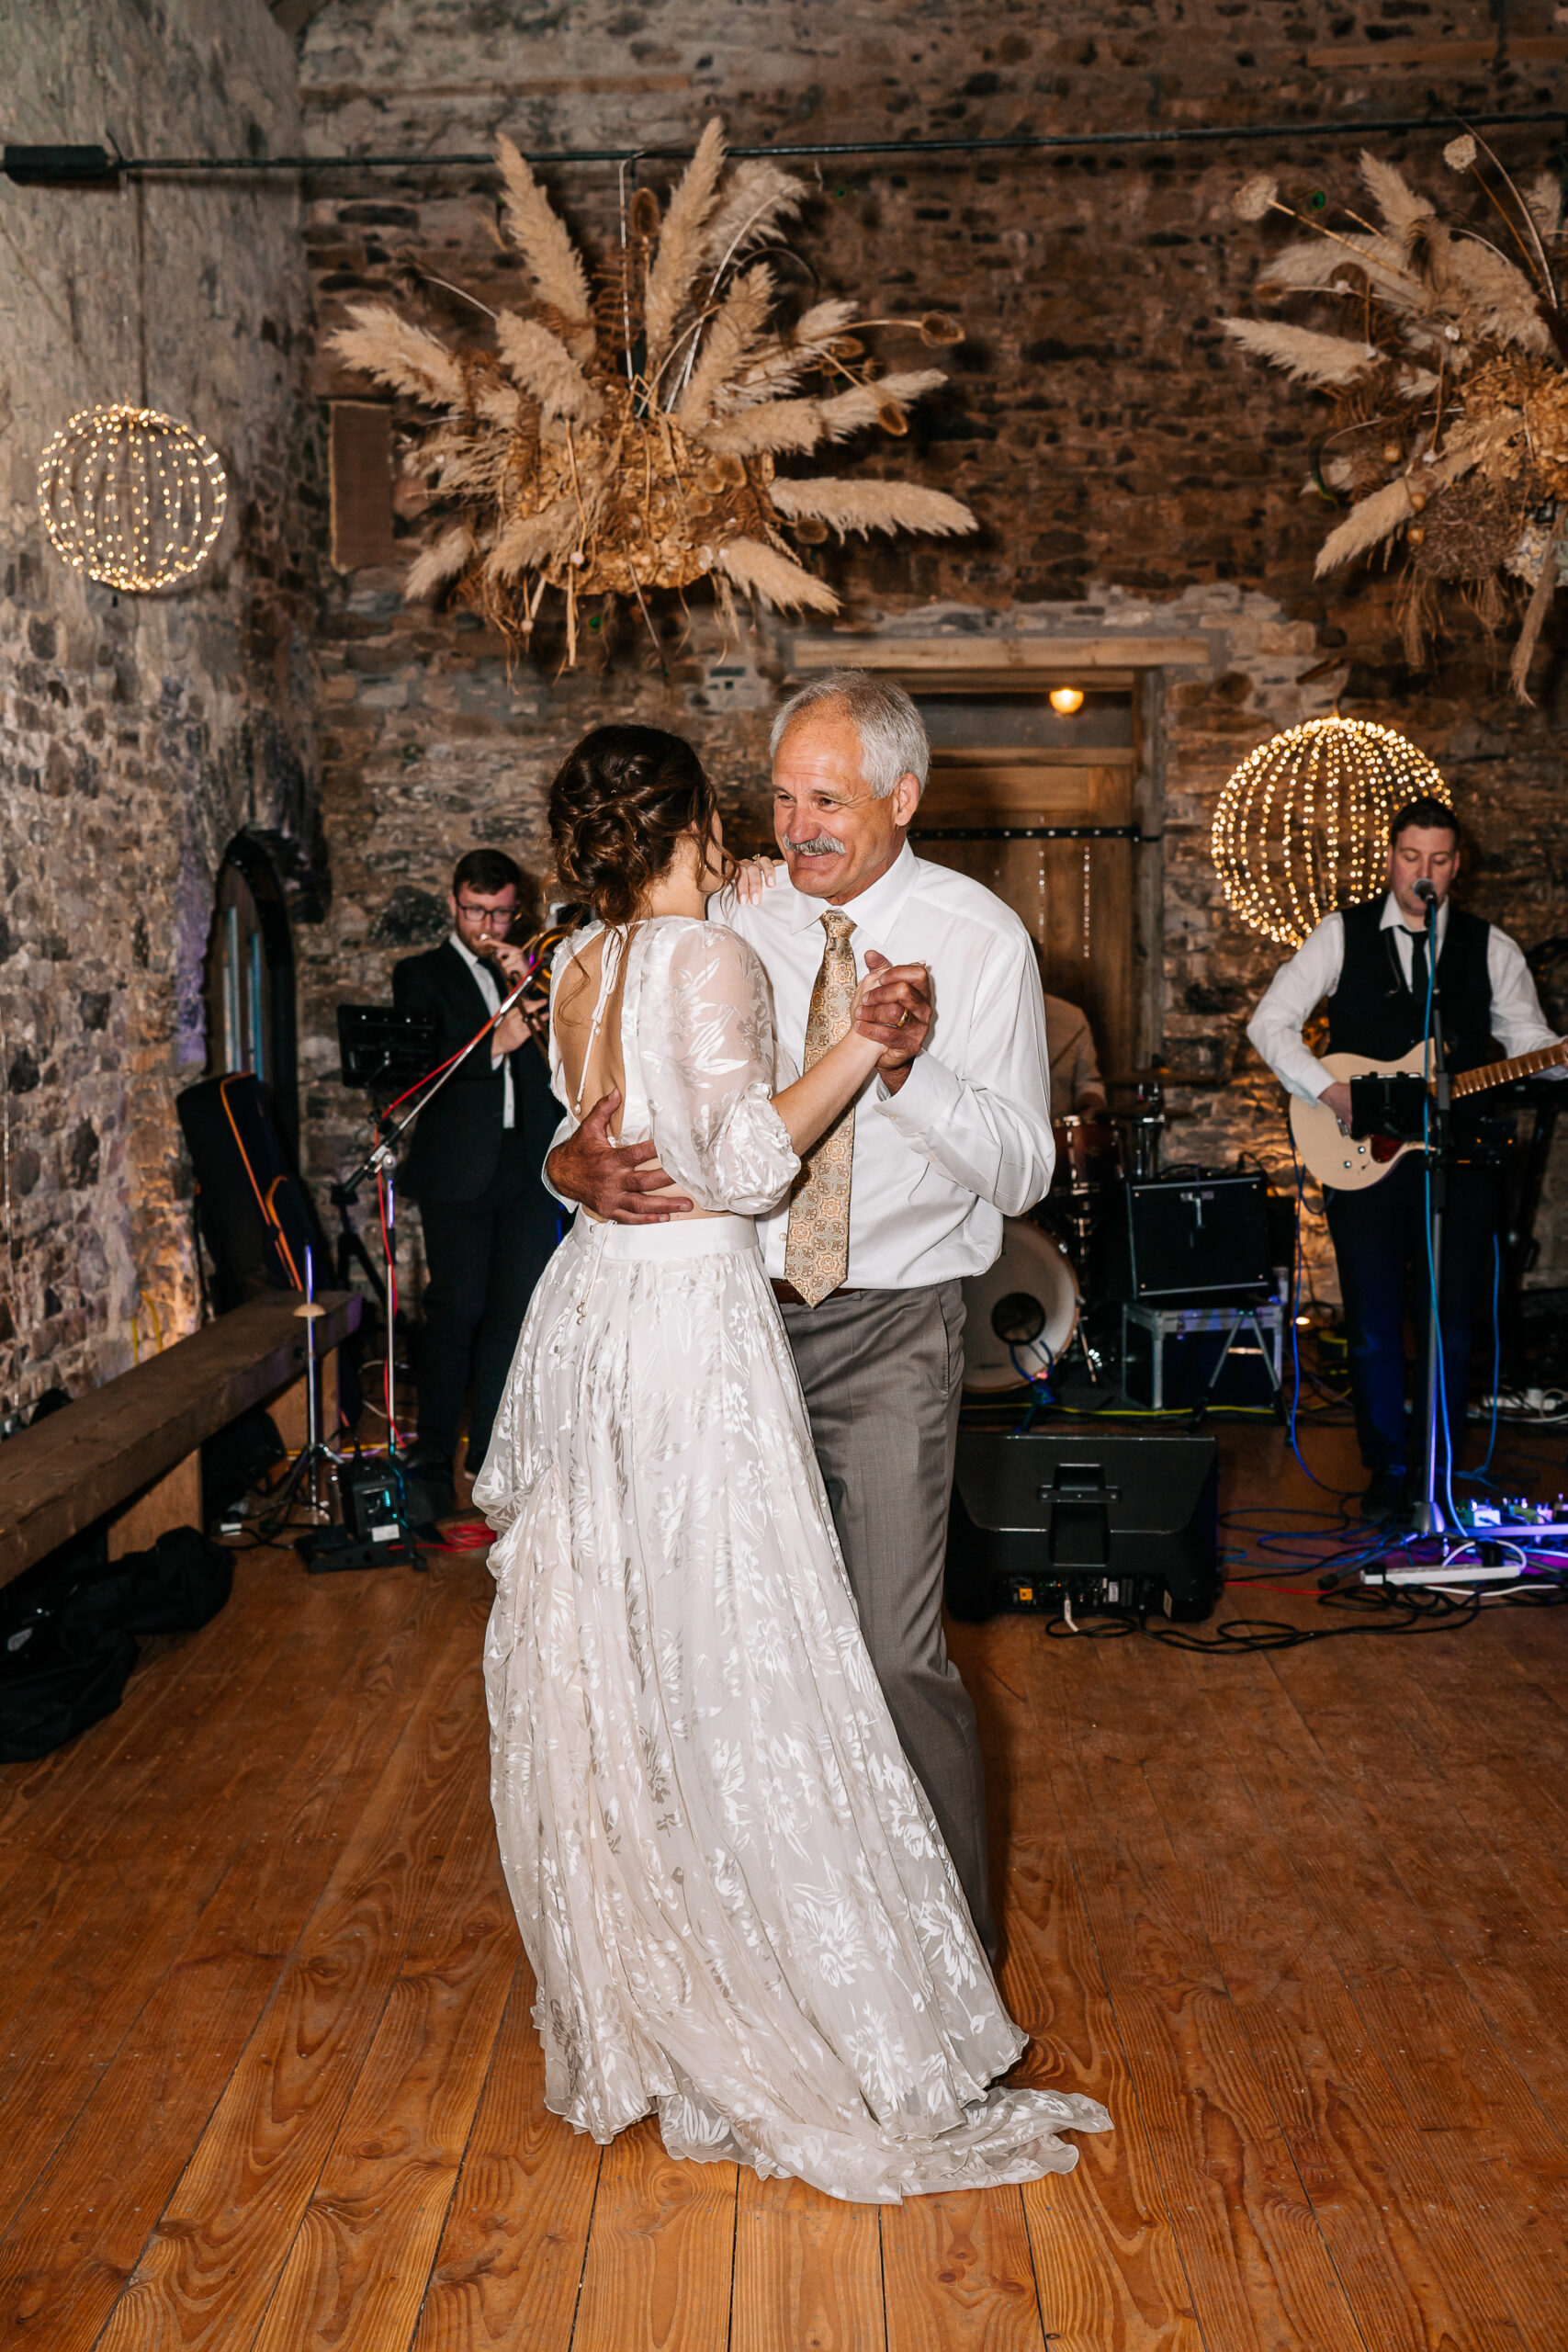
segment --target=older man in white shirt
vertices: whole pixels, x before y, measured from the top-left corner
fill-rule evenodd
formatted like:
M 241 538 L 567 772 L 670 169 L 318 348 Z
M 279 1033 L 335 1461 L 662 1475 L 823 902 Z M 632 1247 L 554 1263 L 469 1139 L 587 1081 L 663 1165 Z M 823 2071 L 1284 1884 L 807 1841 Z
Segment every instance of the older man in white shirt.
M 715 911 L 752 944 L 771 978 L 782 1045 L 804 1067 L 830 1043 L 856 978 L 886 964 L 926 966 L 930 996 L 900 979 L 867 1001 L 861 1025 L 901 1023 L 865 1093 L 811 1152 L 788 1204 L 759 1224 L 766 1266 L 779 1297 L 867 1643 L 908 1757 L 926 1789 L 987 1948 L 996 1943 L 987 1884 L 983 1770 L 974 1708 L 946 1652 L 940 1617 L 963 1364 L 964 1281 L 998 1255 L 1004 1216 L 1021 1215 L 1048 1190 L 1054 1160 L 1043 1001 L 1031 937 L 1016 915 L 977 882 L 915 857 L 906 836 L 925 783 L 930 752 L 917 709 L 897 686 L 849 670 L 815 681 L 784 705 L 773 732 L 775 834 L 787 869 L 746 899 L 728 890 Z M 548 1161 L 555 1188 L 601 1215 L 637 1222 L 666 1205 L 640 1167 L 651 1146 L 615 1151 L 592 1116 Z

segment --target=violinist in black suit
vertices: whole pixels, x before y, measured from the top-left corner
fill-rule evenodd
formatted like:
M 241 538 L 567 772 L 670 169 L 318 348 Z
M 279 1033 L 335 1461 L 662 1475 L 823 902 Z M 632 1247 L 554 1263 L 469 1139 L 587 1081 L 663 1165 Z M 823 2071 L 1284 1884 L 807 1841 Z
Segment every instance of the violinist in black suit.
M 464 1060 L 416 1122 L 404 1182 L 420 1207 L 429 1275 L 417 1353 L 418 1464 L 437 1511 L 452 1506 L 454 1457 L 465 1394 L 471 1388 L 467 1464 L 472 1474 L 480 1467 L 527 1304 L 559 1236 L 560 1207 L 539 1179 L 559 1115 L 535 1028 L 544 1011 L 542 995 L 536 1004 L 525 998 Z M 394 967 L 393 996 L 397 1009 L 435 1021 L 435 1061 L 455 1053 L 476 1033 L 522 974 L 520 952 L 507 944 L 520 911 L 530 912 L 533 887 L 513 860 L 496 850 L 468 852 L 455 868 L 449 901 L 453 929 L 445 944 Z

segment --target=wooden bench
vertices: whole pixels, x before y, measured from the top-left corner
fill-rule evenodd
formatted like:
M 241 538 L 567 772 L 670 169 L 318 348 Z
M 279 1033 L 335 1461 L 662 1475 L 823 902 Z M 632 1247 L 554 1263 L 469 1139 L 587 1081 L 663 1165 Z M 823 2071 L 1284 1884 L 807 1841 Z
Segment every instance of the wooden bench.
M 108 1532 L 111 1558 L 147 1546 L 172 1526 L 201 1524 L 199 1446 L 252 1406 L 266 1407 L 287 1444 L 301 1447 L 306 1439 L 306 1323 L 298 1314 L 300 1294 L 268 1291 L 0 1444 L 0 1585 L 108 1512 L 118 1512 Z M 337 1421 L 336 1348 L 357 1326 L 363 1303 L 357 1292 L 322 1293 L 315 1329 L 321 1376 L 321 1427 L 330 1439 Z

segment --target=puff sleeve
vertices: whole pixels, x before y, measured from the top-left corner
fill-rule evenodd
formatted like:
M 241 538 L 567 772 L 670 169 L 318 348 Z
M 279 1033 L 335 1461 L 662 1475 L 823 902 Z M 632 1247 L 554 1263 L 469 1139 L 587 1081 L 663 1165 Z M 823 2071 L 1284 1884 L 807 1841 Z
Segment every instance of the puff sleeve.
M 659 1164 L 705 1210 L 750 1215 L 764 1214 L 783 1200 L 801 1165 L 772 1099 L 777 1081 L 776 1046 L 768 982 L 757 956 L 733 932 L 716 922 L 694 922 L 676 931 L 663 978 L 668 999 L 659 1017 L 638 1023 Z

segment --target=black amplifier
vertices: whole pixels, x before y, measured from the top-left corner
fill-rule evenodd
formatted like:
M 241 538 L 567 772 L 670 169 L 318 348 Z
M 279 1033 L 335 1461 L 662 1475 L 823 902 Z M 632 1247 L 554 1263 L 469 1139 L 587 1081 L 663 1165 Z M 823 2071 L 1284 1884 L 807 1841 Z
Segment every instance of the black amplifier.
M 1110 1255 L 1111 1295 L 1131 1301 L 1209 1295 L 1269 1288 L 1273 1279 L 1267 1182 L 1262 1171 L 1198 1170 L 1125 1183 Z
M 1055 1429 L 1016 1434 L 961 1430 L 948 1534 L 946 1599 L 952 1615 L 971 1622 L 1005 1611 L 1113 1611 L 1141 1617 L 1158 1611 L 1179 1622 L 1198 1622 L 1210 1615 L 1219 1597 L 1217 1444 L 1210 1433 L 1111 1430 L 1091 1422 L 1070 1433 Z

